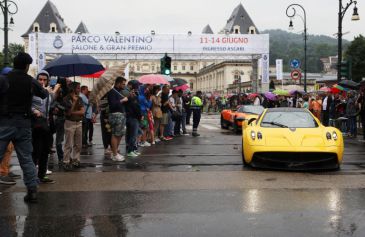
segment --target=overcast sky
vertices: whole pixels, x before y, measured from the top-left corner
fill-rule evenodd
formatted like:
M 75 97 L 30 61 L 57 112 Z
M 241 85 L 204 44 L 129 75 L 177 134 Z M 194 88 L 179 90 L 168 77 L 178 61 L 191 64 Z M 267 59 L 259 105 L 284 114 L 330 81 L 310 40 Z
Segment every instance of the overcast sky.
M 81 20 L 85 23 L 91 33 L 113 33 L 117 30 L 121 33 L 149 33 L 152 29 L 159 33 L 186 33 L 191 30 L 195 34 L 200 34 L 205 25 L 210 24 L 215 33 L 223 28 L 232 11 L 240 2 L 236 0 L 131 0 L 57 0 L 52 0 L 58 9 L 66 24 L 74 31 Z M 308 34 L 321 34 L 332 36 L 337 32 L 338 16 L 338 0 L 242 0 L 241 2 L 250 16 L 259 30 L 270 29 L 288 29 L 289 20 L 285 13 L 286 8 L 292 3 L 299 3 L 306 9 Z M 25 33 L 45 4 L 47 0 L 12 0 L 17 3 L 19 10 L 17 14 L 13 16 L 16 25 L 9 34 L 9 42 L 15 42 L 22 43 L 21 35 Z M 354 36 L 361 34 L 365 35 L 365 0 L 358 0 L 358 7 L 361 21 L 351 22 L 352 6 L 347 12 L 343 24 L 343 32 L 349 32 L 343 37 L 352 41 Z M 299 17 L 294 20 L 295 32 L 303 31 L 303 23 Z M 0 41 L 3 45 L 3 32 Z M 344 3 L 350 0 L 343 0 Z

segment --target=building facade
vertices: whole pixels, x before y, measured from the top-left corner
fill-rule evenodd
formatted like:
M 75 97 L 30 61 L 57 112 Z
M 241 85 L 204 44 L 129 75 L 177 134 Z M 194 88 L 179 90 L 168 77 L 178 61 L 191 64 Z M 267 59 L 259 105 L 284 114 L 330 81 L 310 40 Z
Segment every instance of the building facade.
M 182 78 L 189 82 L 192 90 L 201 90 L 205 92 L 213 92 L 226 93 L 230 85 L 245 82 L 249 82 L 254 74 L 252 72 L 252 61 L 216 60 L 176 60 L 172 60 L 171 77 Z M 26 32 L 23 36 L 26 51 L 28 48 L 28 35 L 35 32 L 52 33 L 72 33 L 72 30 L 65 24 L 64 20 L 61 16 L 56 7 L 51 1 L 47 1 L 45 5 L 42 9 Z M 252 20 L 242 5 L 240 3 L 233 11 L 226 24 L 218 33 L 225 34 L 257 34 L 259 32 Z M 138 79 L 141 75 L 160 73 L 160 60 L 129 60 L 129 79 Z M 99 59 L 106 69 L 111 66 L 127 63 L 125 60 L 109 59 Z M 90 32 L 82 20 L 74 32 L 80 34 L 86 34 Z M 202 29 L 202 34 L 212 34 L 214 33 L 209 24 Z M 47 61 L 52 60 L 56 55 L 47 55 Z M 32 68 L 31 73 L 35 75 L 39 68 Z

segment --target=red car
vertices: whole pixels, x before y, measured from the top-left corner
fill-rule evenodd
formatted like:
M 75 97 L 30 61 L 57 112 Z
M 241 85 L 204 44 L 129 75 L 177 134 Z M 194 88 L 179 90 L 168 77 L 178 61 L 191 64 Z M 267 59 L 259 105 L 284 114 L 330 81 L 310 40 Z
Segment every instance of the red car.
M 233 127 L 234 132 L 237 134 L 242 127 L 242 122 L 248 117 L 252 118 L 253 117 L 258 117 L 264 110 L 265 109 L 261 106 L 249 105 L 242 105 L 236 110 L 223 110 L 221 113 L 221 121 L 220 119 L 222 129 L 228 129 L 230 125 L 232 127 Z

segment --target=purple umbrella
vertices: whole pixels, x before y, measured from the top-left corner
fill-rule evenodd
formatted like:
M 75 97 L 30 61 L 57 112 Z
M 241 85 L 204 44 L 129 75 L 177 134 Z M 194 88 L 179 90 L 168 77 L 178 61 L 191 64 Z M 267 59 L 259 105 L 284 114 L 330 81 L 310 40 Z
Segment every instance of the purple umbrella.
M 277 100 L 277 97 L 274 93 L 270 92 L 266 92 L 264 95 L 267 99 L 273 101 Z
M 296 93 L 303 94 L 301 95 L 305 94 L 305 91 L 299 90 L 293 89 L 295 90 L 291 90 L 289 93 L 290 95 L 294 95 Z

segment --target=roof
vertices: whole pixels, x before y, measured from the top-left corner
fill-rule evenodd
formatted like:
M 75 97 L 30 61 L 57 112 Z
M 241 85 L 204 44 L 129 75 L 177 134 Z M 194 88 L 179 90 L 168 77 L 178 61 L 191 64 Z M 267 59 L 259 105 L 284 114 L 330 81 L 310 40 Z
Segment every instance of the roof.
M 202 34 L 214 34 L 214 33 L 209 24 L 205 26 L 202 31 Z
M 58 33 L 65 33 L 68 27 L 65 25 L 64 20 L 60 15 L 56 7 L 52 2 L 48 0 L 45 5 L 40 12 L 27 31 L 27 32 L 22 35 L 22 37 L 28 37 L 28 33 L 29 34 L 33 32 L 33 27 L 34 23 L 38 23 L 39 25 L 39 32 L 43 32 L 47 33 L 50 32 L 50 26 L 51 22 L 56 24 L 56 28 Z
M 77 28 L 76 27 L 75 33 L 89 33 L 89 32 L 85 24 L 81 21 Z
M 260 33 L 259 32 L 257 28 L 253 22 L 251 18 L 244 8 L 242 4 L 240 3 L 233 11 L 230 17 L 227 21 L 227 23 L 225 27 L 224 26 L 224 30 L 230 32 L 228 33 L 233 33 L 234 31 L 234 26 L 239 24 L 240 28 L 241 34 L 245 34 L 249 33 L 249 28 L 253 25 L 256 29 L 256 33 Z

